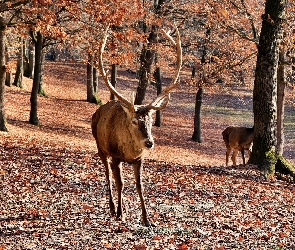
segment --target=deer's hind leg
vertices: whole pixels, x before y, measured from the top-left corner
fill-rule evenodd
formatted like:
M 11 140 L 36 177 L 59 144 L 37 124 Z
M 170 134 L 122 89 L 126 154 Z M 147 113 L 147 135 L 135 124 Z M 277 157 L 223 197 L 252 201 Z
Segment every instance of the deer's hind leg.
M 106 181 L 107 181 L 109 196 L 109 202 L 110 212 L 112 216 L 114 216 L 116 215 L 114 202 L 113 198 L 112 185 L 112 172 L 110 167 L 110 163 L 106 156 L 101 152 L 99 150 L 99 153 L 98 153 L 105 167 Z

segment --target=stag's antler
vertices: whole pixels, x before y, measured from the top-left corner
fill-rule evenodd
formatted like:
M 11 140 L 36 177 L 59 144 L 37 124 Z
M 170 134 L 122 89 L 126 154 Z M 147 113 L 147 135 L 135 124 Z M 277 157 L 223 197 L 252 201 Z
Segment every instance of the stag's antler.
M 112 93 L 129 108 L 129 109 L 134 111 L 135 110 L 134 105 L 132 102 L 130 102 L 124 97 L 119 93 L 117 91 L 113 86 L 109 80 L 107 75 L 104 69 L 103 64 L 103 59 L 102 54 L 103 56 L 104 47 L 105 47 L 108 35 L 108 30 L 110 25 L 108 25 L 102 37 L 101 41 L 101 45 L 99 51 L 99 70 L 104 80 L 106 85 L 110 91 Z
M 171 41 L 174 46 L 176 46 L 177 54 L 177 63 L 176 72 L 171 82 L 150 104 L 146 105 L 148 109 L 159 110 L 164 109 L 167 105 L 169 101 L 170 97 L 169 93 L 178 86 L 179 82 L 178 80 L 181 67 L 182 63 L 182 51 L 180 37 L 178 30 L 176 26 L 176 43 L 170 35 L 170 31 L 167 32 L 163 31 L 168 40 Z M 109 25 L 108 25 L 103 35 L 101 40 L 101 44 L 99 52 L 99 70 L 109 90 L 131 110 L 135 110 L 134 104 L 128 100 L 119 93 L 117 91 L 112 85 L 108 78 L 103 66 L 103 59 L 102 55 L 107 41 Z
M 173 39 L 170 34 L 170 31 L 166 32 L 162 30 L 165 35 L 169 41 L 171 41 L 174 46 L 176 46 L 177 53 L 176 72 L 171 82 L 154 100 L 147 106 L 149 109 L 160 110 L 166 107 L 168 103 L 170 98 L 169 94 L 172 90 L 178 86 L 179 82 L 178 80 L 181 67 L 182 63 L 182 52 L 180 36 L 177 27 L 176 28 L 176 43 Z M 165 102 L 163 102 L 164 97 L 165 98 L 166 98 Z

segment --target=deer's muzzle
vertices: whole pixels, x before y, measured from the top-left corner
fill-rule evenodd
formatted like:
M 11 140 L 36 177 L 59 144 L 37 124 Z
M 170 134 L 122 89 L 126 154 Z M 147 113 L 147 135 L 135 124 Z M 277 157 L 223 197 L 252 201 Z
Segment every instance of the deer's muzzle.
M 148 148 L 153 148 L 154 144 L 154 142 L 150 140 L 146 140 L 145 142 L 145 146 Z

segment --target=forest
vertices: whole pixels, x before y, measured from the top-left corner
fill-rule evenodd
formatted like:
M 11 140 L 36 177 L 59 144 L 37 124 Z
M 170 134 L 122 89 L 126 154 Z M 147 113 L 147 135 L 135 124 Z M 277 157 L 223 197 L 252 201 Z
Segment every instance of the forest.
M 294 3 L 280 0 L 252 1 L 215 1 L 211 0 L 193 1 L 159 0 L 148 1 L 54 0 L 2 0 L 0 4 L 0 239 L 0 249 L 295 249 L 294 216 L 295 132 L 294 67 Z M 146 108 L 153 111 L 152 136 L 153 147 L 134 160 L 114 156 L 108 168 L 99 145 L 100 133 L 93 132 L 93 114 L 112 102 L 121 104 L 127 114 Z M 250 156 L 245 148 L 246 165 L 240 151 L 237 156 L 237 165 L 233 164 L 231 157 L 226 165 L 226 147 L 222 132 L 229 126 L 253 128 L 253 144 Z M 110 198 L 109 185 L 113 186 L 116 213 Z M 120 197 L 118 172 L 125 177 Z M 108 130 L 113 131 L 121 126 L 111 123 Z M 113 173 L 106 179 L 111 167 Z M 118 146 L 121 136 L 115 139 Z M 124 132 L 121 137 L 126 140 L 127 136 Z M 122 165 L 115 165 L 119 158 Z

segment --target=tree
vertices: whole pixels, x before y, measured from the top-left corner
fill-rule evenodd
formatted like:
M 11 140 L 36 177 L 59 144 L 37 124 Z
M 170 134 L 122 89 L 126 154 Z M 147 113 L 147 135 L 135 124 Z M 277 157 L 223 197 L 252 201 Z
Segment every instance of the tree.
M 32 79 L 34 75 L 35 59 L 35 49 L 32 43 L 31 39 L 27 38 L 25 44 L 26 52 L 24 58 L 24 76 Z
M 39 121 L 37 113 L 37 101 L 39 89 L 41 78 L 41 70 L 42 66 L 41 63 L 43 40 L 43 36 L 40 31 L 38 31 L 34 40 L 35 44 L 35 62 L 33 83 L 32 88 L 31 95 L 30 99 L 31 105 L 30 115 L 29 122 L 34 125 L 39 126 Z
M 111 83 L 114 88 L 116 87 L 117 70 L 117 66 L 116 64 L 112 64 L 111 75 Z M 114 100 L 115 98 L 114 94 L 112 93 L 111 92 L 110 99 L 110 100 Z
M 6 26 L 4 20 L 4 19 L 0 14 L 0 130 L 3 131 L 7 131 L 5 114 L 4 111 L 4 95 L 5 77 L 5 40 L 4 42 L 5 36 L 5 32 Z
M 161 73 L 159 65 L 157 68 L 156 66 L 156 69 L 154 73 L 154 77 L 156 82 L 157 91 L 157 95 L 158 95 L 162 92 L 162 88 Z M 161 125 L 161 110 L 157 110 L 156 112 L 156 116 L 154 125 L 158 127 L 162 126 Z
M 11 87 L 12 85 L 12 71 L 11 73 L 12 69 L 9 67 L 10 61 L 10 57 L 7 46 L 6 47 L 5 53 L 6 60 L 7 70 L 5 80 L 5 86 Z
M 93 59 L 91 54 L 90 53 L 87 65 L 87 101 L 91 103 L 100 104 L 101 104 L 101 100 L 97 97 L 96 89 L 94 81 L 94 74 Z
M 17 66 L 16 70 L 15 77 L 13 84 L 14 85 L 21 88 L 23 87 L 23 82 L 22 84 L 24 68 L 23 65 L 23 55 L 24 57 L 23 48 L 23 39 L 21 36 L 19 39 L 20 44 L 19 45 L 18 57 L 17 62 Z
M 202 142 L 201 133 L 201 116 L 200 118 L 201 112 L 201 106 L 202 102 L 203 88 L 201 87 L 199 87 L 196 95 L 195 106 L 194 124 L 194 131 L 192 136 L 192 140 L 193 140 L 200 143 Z
M 156 28 L 153 24 L 151 31 L 147 40 L 147 42 L 142 50 L 140 57 L 139 79 L 139 82 L 137 90 L 135 99 L 135 103 L 136 105 L 140 105 L 142 104 L 145 97 L 146 89 L 149 83 L 149 77 L 151 74 L 151 68 L 154 61 L 155 55 L 155 51 L 153 47 L 157 40 Z
M 4 0 L 0 2 L 0 130 L 3 131 L 7 131 L 6 123 L 6 119 L 4 109 L 4 93 L 6 64 L 5 61 L 5 33 L 8 28 L 12 26 L 17 25 L 14 22 L 17 15 L 22 10 L 23 6 L 27 4 L 30 0 L 23 0 L 15 1 L 11 2 L 11 1 Z
M 284 63 L 286 60 L 286 56 L 285 47 L 286 46 L 282 45 L 279 54 L 279 62 L 277 76 L 277 137 L 276 150 L 279 155 L 283 155 L 284 145 L 284 109 L 285 97 L 286 77 L 286 71 Z
M 24 30 L 27 30 L 31 38 L 35 48 L 34 59 L 34 66 L 33 83 L 30 100 L 31 106 L 29 122 L 34 125 L 38 126 L 40 125 L 37 112 L 38 110 L 38 95 L 42 96 L 46 96 L 43 86 L 43 70 L 44 48 L 50 45 L 64 42 L 66 36 L 63 25 L 73 18 L 74 13 L 70 13 L 78 6 L 76 2 L 55 1 L 53 4 L 52 1 L 34 1 L 25 6 L 19 18 L 20 22 L 18 26 Z
M 150 30 L 145 20 L 142 22 L 142 26 L 145 33 L 149 32 L 147 40 L 142 49 L 140 57 L 139 78 L 139 82 L 136 94 L 135 100 L 135 104 L 140 105 L 142 104 L 145 97 L 146 90 L 149 83 L 150 77 L 152 74 L 151 69 L 152 71 L 152 65 L 158 57 L 155 49 L 155 45 L 158 41 L 158 35 L 157 37 L 159 23 L 151 25 Z M 153 4 L 153 11 L 156 16 L 162 16 L 161 9 L 166 0 L 155 0 Z M 157 78 L 156 80 L 157 82 L 157 95 L 161 90 L 161 86 L 158 85 L 161 84 L 160 77 L 160 70 L 158 65 L 155 73 Z M 160 126 L 160 112 L 157 112 L 157 120 L 156 122 L 157 126 Z
M 255 76 L 253 95 L 254 129 L 254 137 L 252 154 L 249 160 L 250 163 L 258 165 L 266 177 L 272 176 L 276 170 L 283 172 L 290 170 L 289 173 L 294 176 L 295 172 L 295 169 L 288 165 L 281 156 L 278 155 L 276 151 L 277 111 L 277 77 L 279 58 L 279 49 L 283 34 L 283 24 L 285 17 L 285 9 L 286 1 L 280 0 L 267 0 L 265 4 L 265 12 L 262 16 L 262 27 L 260 35 Z

